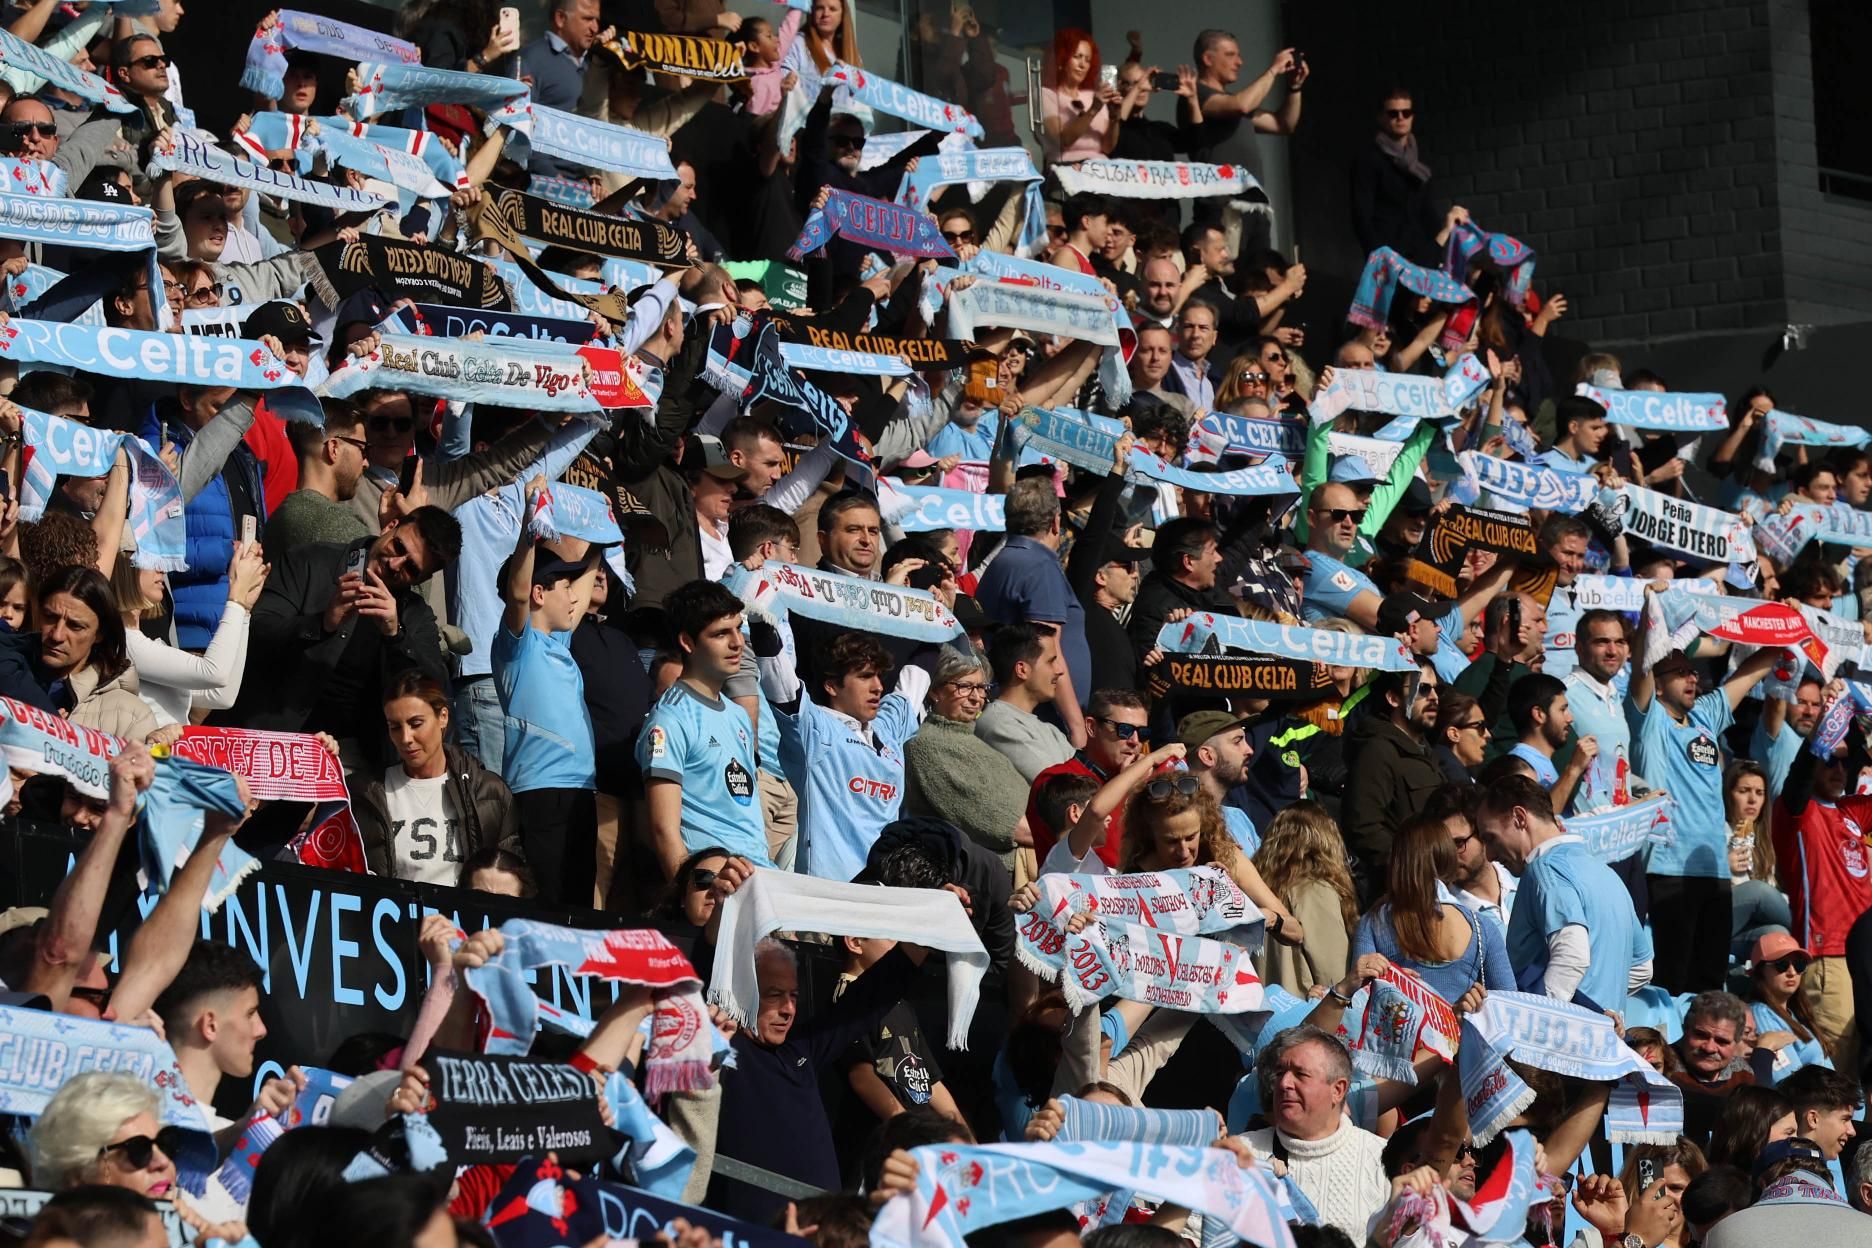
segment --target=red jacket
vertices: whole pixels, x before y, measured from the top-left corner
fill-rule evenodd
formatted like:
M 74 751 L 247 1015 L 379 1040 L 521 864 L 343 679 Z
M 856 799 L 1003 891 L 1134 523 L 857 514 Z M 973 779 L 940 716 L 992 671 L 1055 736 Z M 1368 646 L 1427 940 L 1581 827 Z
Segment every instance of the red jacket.
M 253 423 L 243 441 L 262 464 L 266 515 L 272 515 L 288 495 L 297 489 L 298 467 L 295 454 L 281 418 L 271 413 L 263 401 L 257 405 Z

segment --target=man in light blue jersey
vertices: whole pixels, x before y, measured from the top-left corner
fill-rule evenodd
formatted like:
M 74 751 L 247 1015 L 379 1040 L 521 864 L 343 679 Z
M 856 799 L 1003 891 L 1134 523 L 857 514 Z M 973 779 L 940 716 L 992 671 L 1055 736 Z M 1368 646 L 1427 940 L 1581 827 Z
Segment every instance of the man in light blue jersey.
M 1512 775 L 1486 788 L 1475 811 L 1475 829 L 1492 857 L 1520 875 L 1508 921 L 1507 948 L 1521 990 L 1565 1001 L 1587 1000 L 1599 1009 L 1610 1009 L 1652 980 L 1652 943 L 1615 875 L 1589 851 L 1581 837 L 1563 832 L 1545 789 L 1532 778 Z
M 570 649 L 570 634 L 586 613 L 600 549 L 576 538 L 542 550 L 523 523 L 514 552 L 501 572 L 501 588 L 505 609 L 491 649 L 494 682 L 506 719 L 502 774 L 515 798 L 524 850 L 543 896 L 559 904 L 588 904 L 596 855 L 596 770 L 594 737 L 581 673 Z M 536 508 L 547 487 L 544 477 L 535 477 L 528 486 L 530 508 Z
M 1669 913 L 1678 920 L 1657 926 L 1657 982 L 1672 993 L 1697 992 L 1720 988 L 1726 979 L 1732 916 L 1731 880 L 1727 849 L 1728 829 L 1721 781 L 1723 766 L 1720 738 L 1747 692 L 1781 660 L 1781 649 L 1768 646 L 1741 663 L 1726 682 L 1699 696 L 1699 671 L 1682 650 L 1673 650 L 1653 665 L 1635 664 L 1628 699 L 1636 767 L 1650 782 L 1668 791 L 1676 805 L 1673 843 L 1650 847 L 1647 881 L 1653 914 Z M 1643 654 L 1646 632 L 1641 628 L 1637 650 Z
M 669 628 L 683 654 L 683 671 L 650 711 L 635 751 L 646 781 L 646 804 L 653 848 L 666 875 L 671 877 L 688 854 L 713 844 L 760 865 L 772 866 L 756 781 L 758 767 L 753 726 L 745 709 L 724 695 L 724 688 L 741 668 L 743 603 L 718 583 L 693 580 L 668 594 L 663 605 Z
M 903 744 L 921 724 L 929 673 L 911 664 L 898 673 L 896 690 L 886 698 L 884 681 L 891 669 L 890 655 L 874 635 L 854 632 L 839 633 L 823 650 L 816 671 L 827 703 L 822 705 L 809 697 L 773 625 L 757 618 L 750 630 L 761 667 L 761 686 L 781 728 L 781 765 L 800 797 L 798 870 L 828 880 L 849 881 L 861 871 L 881 828 L 898 816 L 904 785 Z
M 1790 691 L 1783 681 L 1779 685 L 1771 681 L 1764 689 L 1763 710 L 1751 740 L 1749 757 L 1760 763 L 1767 773 L 1766 807 L 1771 809 L 1784 787 L 1791 764 L 1820 719 L 1824 701 L 1824 688 L 1817 675 L 1809 670 Z
M 1567 744 L 1575 724 L 1564 682 L 1542 673 L 1531 673 L 1518 678 L 1509 689 L 1507 711 L 1516 733 L 1516 743 L 1507 753 L 1527 763 L 1538 781 L 1549 790 L 1554 806 L 1564 809 L 1587 767 L 1593 762 L 1599 749 L 1596 739 L 1588 735 L 1574 740 L 1570 758 L 1561 766 L 1556 766 L 1556 753 Z
M 1572 473 L 1587 473 L 1599 464 L 1598 457 L 1609 433 L 1605 407 L 1585 396 L 1567 395 L 1557 400 L 1555 407 L 1556 440 L 1553 447 L 1532 459 L 1534 465 Z

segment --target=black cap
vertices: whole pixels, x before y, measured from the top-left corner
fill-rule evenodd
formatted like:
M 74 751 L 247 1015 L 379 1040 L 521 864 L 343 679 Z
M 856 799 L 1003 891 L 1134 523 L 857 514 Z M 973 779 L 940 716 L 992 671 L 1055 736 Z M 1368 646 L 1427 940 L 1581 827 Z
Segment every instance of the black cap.
M 1406 631 L 1412 624 L 1422 619 L 1440 618 L 1435 604 L 1423 595 L 1410 591 L 1402 591 L 1384 597 L 1378 610 L 1374 632 L 1383 637 Z
M 1410 480 L 1399 505 L 1402 511 L 1407 515 L 1416 516 L 1427 515 L 1432 509 L 1434 504 L 1428 485 L 1422 478 L 1413 476 Z
M 568 560 L 549 547 L 541 545 L 536 547 L 532 583 L 536 585 L 549 586 L 563 579 L 575 579 L 585 573 L 592 565 L 594 554 L 601 551 L 602 547 L 594 545 L 581 560 Z
M 248 315 L 243 323 L 243 330 L 250 338 L 257 339 L 270 334 L 284 343 L 304 343 L 315 346 L 322 345 L 322 341 L 314 332 L 308 317 L 297 303 L 285 300 L 275 300 L 263 304 Z
M 1770 1168 L 1788 1159 L 1797 1159 L 1809 1163 L 1816 1174 L 1824 1175 L 1828 1173 L 1827 1162 L 1824 1153 L 1813 1140 L 1798 1136 L 1785 1138 L 1766 1144 L 1757 1155 L 1752 1168 L 1752 1177 L 1758 1179 Z

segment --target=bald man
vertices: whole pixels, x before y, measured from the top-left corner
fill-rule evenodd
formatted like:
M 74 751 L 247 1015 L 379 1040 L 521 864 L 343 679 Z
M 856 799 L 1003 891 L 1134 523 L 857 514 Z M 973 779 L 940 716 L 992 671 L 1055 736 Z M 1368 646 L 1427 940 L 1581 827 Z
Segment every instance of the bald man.
M 1343 562 L 1355 544 L 1367 508 L 1350 486 L 1332 481 L 1316 489 L 1307 507 L 1309 530 L 1307 554 L 1310 565 L 1304 589 L 1303 614 L 1308 623 L 1343 617 L 1351 620 L 1368 632 L 1375 628 L 1382 595 L 1375 583 L 1361 571 Z
M 1173 260 L 1161 257 L 1146 262 L 1141 273 L 1142 293 L 1139 306 L 1133 318 L 1139 328 L 1148 323 L 1172 329 L 1177 308 L 1182 279 L 1182 274 Z
M 0 122 L 11 140 L 8 153 L 22 159 L 50 161 L 55 157 L 59 146 L 58 132 L 52 110 L 42 101 L 29 97 L 15 97 L 0 113 Z

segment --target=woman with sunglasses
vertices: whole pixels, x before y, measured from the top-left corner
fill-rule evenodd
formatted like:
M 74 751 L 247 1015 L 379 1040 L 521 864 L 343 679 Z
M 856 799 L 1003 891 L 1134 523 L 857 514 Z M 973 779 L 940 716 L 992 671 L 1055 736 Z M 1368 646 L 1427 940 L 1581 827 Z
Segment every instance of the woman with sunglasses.
M 1488 719 L 1476 698 L 1453 690 L 1442 694 L 1434 736 L 1433 753 L 1446 779 L 1455 784 L 1474 784 L 1475 770 L 1484 763 L 1492 734 Z
M 1776 1083 L 1800 1068 L 1811 1065 L 1833 1068 L 1831 1057 L 1814 1030 L 1814 1015 L 1801 981 L 1812 958 L 1796 939 L 1784 932 L 1771 932 L 1758 938 L 1750 954 L 1748 998 L 1751 1016 L 1758 1034 L 1757 1046 L 1776 1051 L 1771 1075 Z
M 160 1125 L 158 1096 L 143 1080 L 127 1074 L 90 1072 L 73 1077 L 59 1087 L 29 1133 L 31 1180 L 39 1188 L 55 1191 L 90 1183 L 126 1188 L 150 1199 L 173 1198 L 176 1181 L 175 1151 L 181 1146 L 181 1128 Z
M 721 901 L 727 892 L 716 887 L 724 869 L 731 861 L 739 864 L 742 879 L 753 868 L 746 858 L 736 858 L 725 849 L 711 846 L 696 851 L 683 860 L 648 913 L 649 918 L 680 941 L 686 937 L 693 941 L 692 962 L 706 986 L 714 964 L 713 949 L 721 918 Z
M 1242 352 L 1229 361 L 1216 390 L 1214 404 L 1216 410 L 1229 410 L 1230 405 L 1246 400 L 1257 400 L 1268 405 L 1268 412 L 1253 413 L 1267 419 L 1272 415 L 1274 389 L 1270 372 L 1254 352 Z

